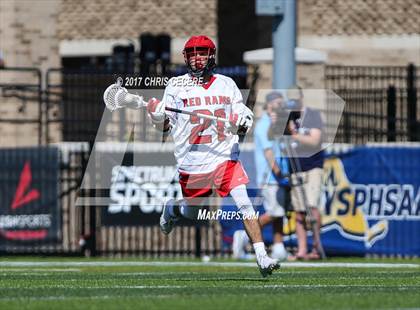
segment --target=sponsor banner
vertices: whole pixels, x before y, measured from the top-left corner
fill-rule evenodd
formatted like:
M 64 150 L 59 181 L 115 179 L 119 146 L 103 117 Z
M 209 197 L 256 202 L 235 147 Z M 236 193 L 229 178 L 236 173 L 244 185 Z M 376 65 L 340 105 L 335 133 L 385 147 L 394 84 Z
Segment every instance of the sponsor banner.
M 322 230 L 322 240 L 328 254 L 347 255 L 381 254 L 388 255 L 420 255 L 420 178 L 420 147 L 404 147 L 395 145 L 384 147 L 377 146 L 348 148 L 338 153 L 329 153 L 324 165 L 324 178 L 320 204 L 323 213 Z M 101 174 L 101 179 L 111 183 L 105 197 L 109 200 L 102 210 L 102 225 L 158 225 L 163 202 L 167 198 L 174 198 L 178 199 L 182 197 L 172 149 L 161 150 L 157 149 L 135 152 L 135 163 L 130 152 L 125 155 L 123 150 L 114 151 L 103 149 L 98 154 L 101 166 L 106 167 Z M 241 160 L 249 177 L 248 192 L 252 199 L 259 195 L 255 180 L 255 168 L 253 150 L 245 149 L 241 154 Z M 234 231 L 242 226 L 241 220 L 235 219 L 219 219 L 222 226 L 225 245 L 229 246 Z M 294 218 L 285 222 L 284 228 L 287 244 L 296 245 Z M 266 226 L 263 231 L 266 242 L 272 242 L 271 226 Z M 222 210 L 235 212 L 236 208 L 230 201 L 224 201 Z M 262 206 L 257 206 L 257 210 L 264 213 Z M 309 232 L 309 245 L 312 240 Z
M 330 156 L 324 164 L 324 188 L 321 202 L 323 207 L 323 240 L 330 252 L 342 254 L 420 255 L 420 147 L 356 147 L 337 156 Z
M 343 152 L 329 155 L 324 164 L 324 176 L 322 193 L 320 202 L 322 213 L 322 239 L 325 250 L 328 254 L 341 255 L 364 255 L 368 254 L 389 255 L 420 255 L 420 147 L 394 147 L 354 147 Z M 238 221 L 221 221 L 224 232 L 224 240 L 227 244 L 231 242 L 234 231 L 243 225 Z M 294 215 L 291 220 L 284 223 L 284 230 L 288 245 L 296 245 Z M 242 154 L 247 167 L 247 172 L 251 179 L 255 174 L 254 168 L 250 154 Z M 263 232 L 266 242 L 272 242 L 272 234 L 271 227 L 266 227 Z M 223 210 L 233 210 L 234 206 L 224 206 Z M 263 208 L 259 206 L 260 213 L 264 212 Z M 255 195 L 255 191 L 250 191 L 250 195 Z M 313 240 L 309 237 L 310 245 Z
M 172 152 L 162 152 L 160 151 L 143 153 L 135 152 L 135 165 L 133 165 L 133 153 L 128 153 L 110 152 L 98 152 L 101 167 L 110 167 L 110 169 L 104 169 L 100 177 L 106 180 L 110 180 L 109 195 L 109 203 L 102 208 L 102 224 L 106 226 L 119 225 L 158 225 L 159 219 L 165 199 L 172 198 L 178 199 L 182 198 L 181 189 L 178 182 L 178 176 L 174 156 Z M 122 163 L 120 163 L 120 158 L 124 158 Z
M 59 197 L 59 151 L 55 148 L 19 148 L 15 149 L 0 149 L 0 156 L 0 236 L 0 249 L 8 245 L 39 244 L 56 242 L 60 235 L 61 224 L 60 220 Z

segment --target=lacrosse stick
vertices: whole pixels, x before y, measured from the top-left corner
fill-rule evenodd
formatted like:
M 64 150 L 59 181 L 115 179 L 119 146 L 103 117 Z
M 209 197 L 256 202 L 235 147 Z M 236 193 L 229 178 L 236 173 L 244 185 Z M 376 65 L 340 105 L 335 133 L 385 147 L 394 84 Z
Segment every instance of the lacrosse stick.
M 143 97 L 141 96 L 128 93 L 127 89 L 121 86 L 121 82 L 117 80 L 117 83 L 110 85 L 105 91 L 103 97 L 104 102 L 107 108 L 111 111 L 126 107 L 136 109 L 147 107 L 147 102 L 143 100 Z M 165 107 L 165 110 L 177 113 L 190 115 L 195 116 L 201 118 L 224 122 L 227 123 L 231 122 L 227 119 L 215 116 L 183 110 L 169 107 Z

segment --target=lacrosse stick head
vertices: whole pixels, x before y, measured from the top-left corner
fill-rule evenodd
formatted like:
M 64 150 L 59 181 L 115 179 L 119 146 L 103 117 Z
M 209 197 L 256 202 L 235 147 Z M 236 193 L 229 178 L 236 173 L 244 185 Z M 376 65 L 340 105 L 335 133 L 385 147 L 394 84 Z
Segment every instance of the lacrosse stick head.
M 116 96 L 116 94 L 120 91 L 125 89 L 118 83 L 109 86 L 105 91 L 103 97 L 104 102 L 107 108 L 111 111 L 114 111 L 120 107 L 122 107 L 117 105 Z
M 132 94 L 129 93 L 126 88 L 120 88 L 115 95 L 115 103 L 117 107 L 117 108 L 122 107 L 126 107 L 136 109 L 143 107 L 144 107 L 148 104 L 144 101 L 143 102 L 143 97 L 138 95 Z
M 121 87 L 116 93 L 114 97 L 115 104 L 117 107 L 117 108 L 125 106 L 125 97 L 128 93 L 127 89 Z

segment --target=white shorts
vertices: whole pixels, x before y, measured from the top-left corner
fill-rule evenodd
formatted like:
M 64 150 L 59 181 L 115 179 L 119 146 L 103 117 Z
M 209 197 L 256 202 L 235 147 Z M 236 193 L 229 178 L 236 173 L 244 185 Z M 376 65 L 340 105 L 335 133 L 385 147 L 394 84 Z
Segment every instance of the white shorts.
M 291 189 L 291 197 L 294 210 L 300 212 L 306 212 L 305 204 L 304 202 L 302 189 L 306 197 L 306 202 L 309 207 L 316 208 L 320 208 L 319 204 L 322 182 L 323 173 L 323 169 L 319 168 L 315 168 L 308 171 L 296 173 L 302 178 L 303 184 L 301 185 L 293 185 Z M 298 180 L 296 174 L 292 174 L 292 184 L 296 184 Z
M 265 184 L 261 190 L 261 192 L 263 199 L 263 205 L 265 210 L 270 216 L 275 217 L 281 217 L 285 216 L 285 211 L 286 195 L 288 194 L 285 189 L 275 184 Z M 281 191 L 282 197 L 280 203 L 277 198 L 277 190 Z

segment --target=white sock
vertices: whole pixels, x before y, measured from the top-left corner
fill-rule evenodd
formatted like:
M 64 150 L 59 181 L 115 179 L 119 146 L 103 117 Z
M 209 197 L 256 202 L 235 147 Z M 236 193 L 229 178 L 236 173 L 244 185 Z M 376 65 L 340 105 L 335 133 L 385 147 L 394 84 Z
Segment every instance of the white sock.
M 253 247 L 256 255 L 257 257 L 259 256 L 263 256 L 267 254 L 266 251 L 265 247 L 264 242 L 256 242 L 258 243 L 253 243 Z

